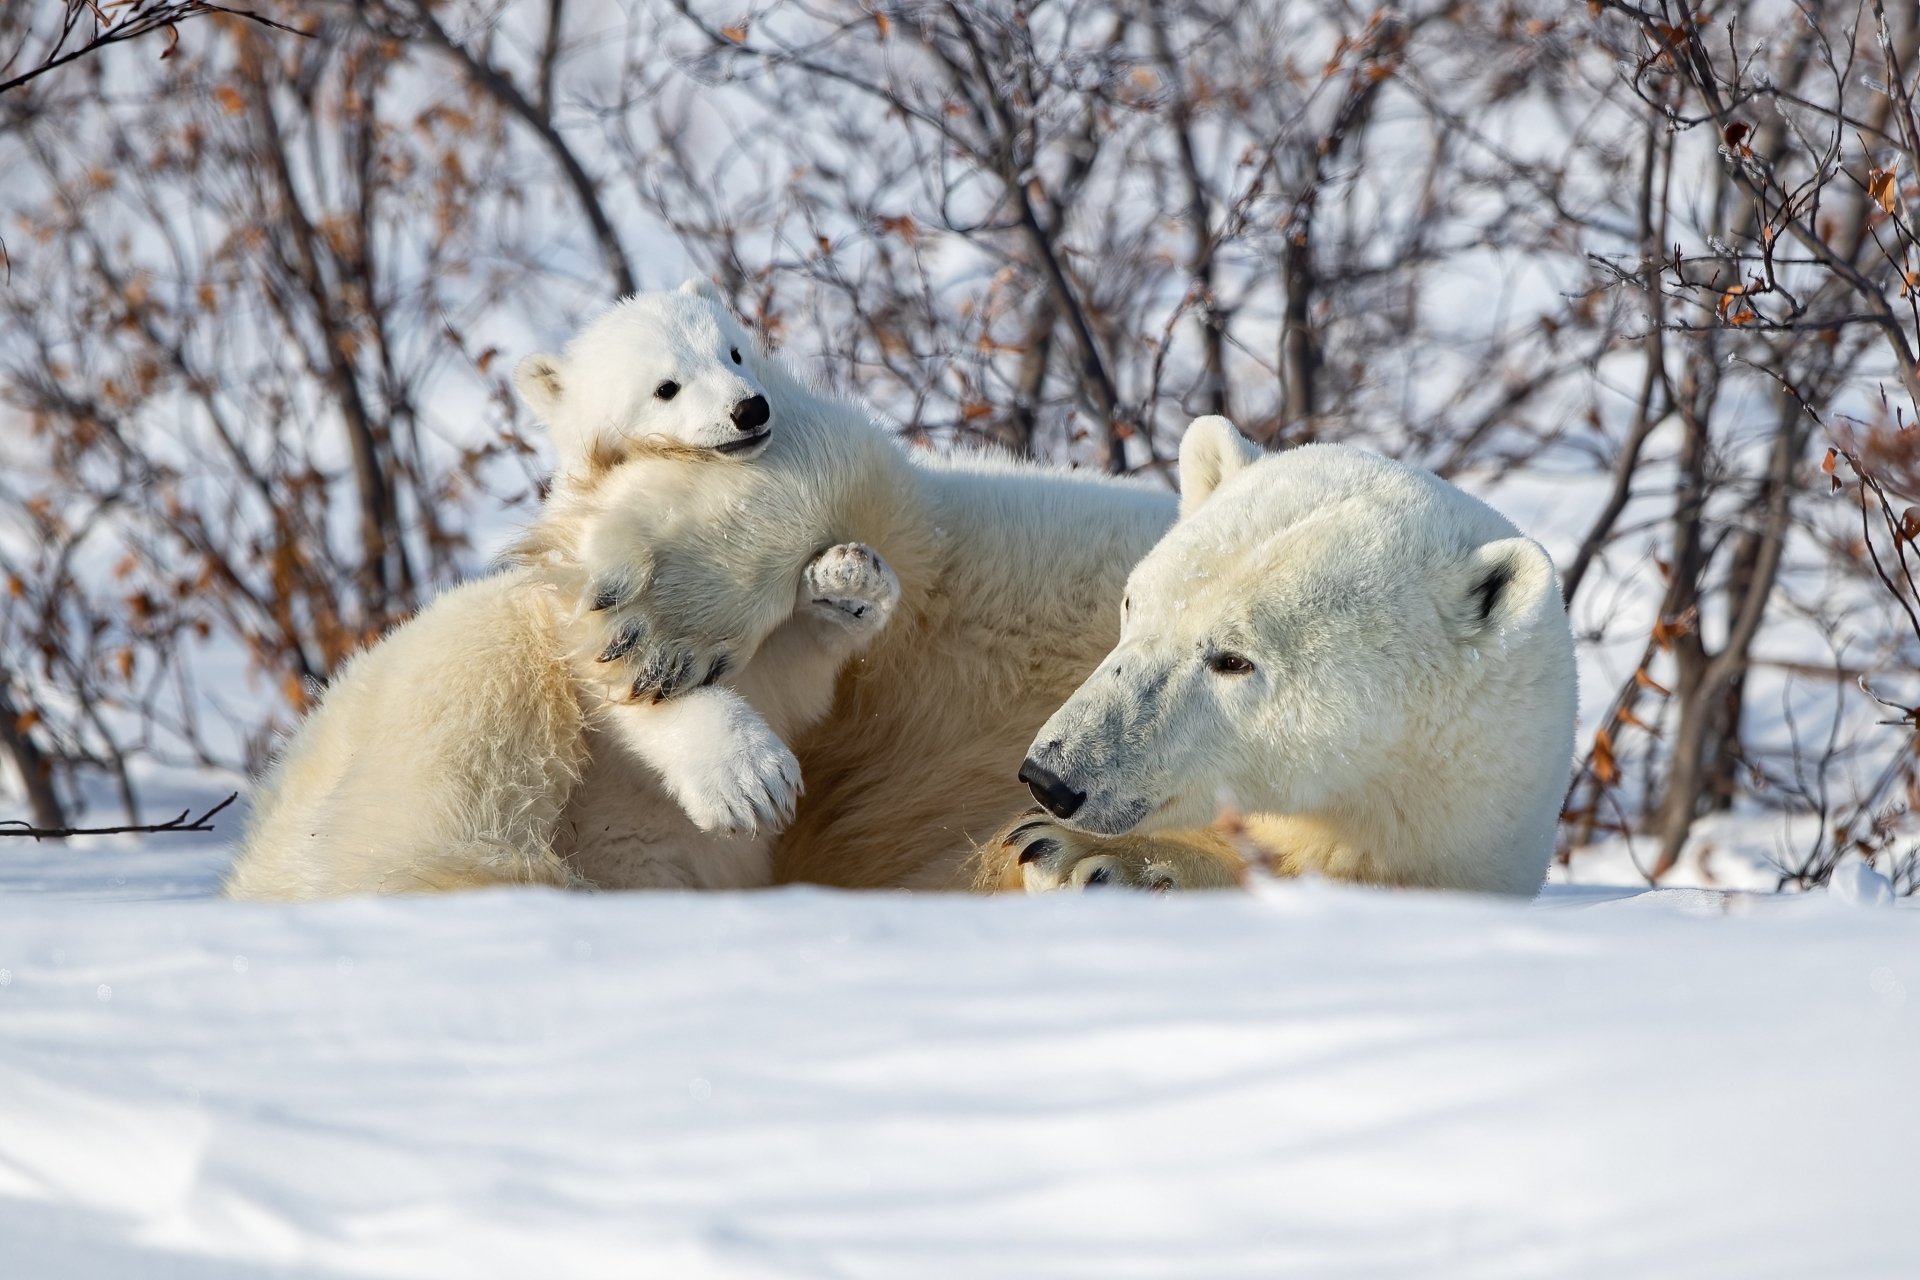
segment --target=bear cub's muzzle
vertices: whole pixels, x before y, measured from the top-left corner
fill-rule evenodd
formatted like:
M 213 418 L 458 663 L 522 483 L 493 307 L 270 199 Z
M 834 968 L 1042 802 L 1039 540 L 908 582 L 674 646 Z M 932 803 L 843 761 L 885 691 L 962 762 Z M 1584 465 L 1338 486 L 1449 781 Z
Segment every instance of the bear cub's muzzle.
M 767 426 L 771 416 L 769 403 L 763 395 L 757 394 L 736 402 L 729 415 L 734 428 L 743 434 L 737 439 L 715 446 L 719 453 L 734 453 L 749 449 L 765 441 L 771 435 L 771 428 Z

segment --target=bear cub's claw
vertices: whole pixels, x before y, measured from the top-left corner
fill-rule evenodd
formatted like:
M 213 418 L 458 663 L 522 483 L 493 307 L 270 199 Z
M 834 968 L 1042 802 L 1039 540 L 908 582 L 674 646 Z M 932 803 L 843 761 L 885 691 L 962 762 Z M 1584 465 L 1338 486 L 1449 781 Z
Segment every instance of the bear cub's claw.
M 648 591 L 657 578 L 657 567 L 646 554 L 632 555 L 611 564 L 593 565 L 591 547 L 575 615 L 575 651 L 585 663 L 590 677 L 607 686 L 611 697 L 656 703 L 692 689 L 712 684 L 733 665 L 734 656 L 727 642 L 677 636 L 661 625 Z

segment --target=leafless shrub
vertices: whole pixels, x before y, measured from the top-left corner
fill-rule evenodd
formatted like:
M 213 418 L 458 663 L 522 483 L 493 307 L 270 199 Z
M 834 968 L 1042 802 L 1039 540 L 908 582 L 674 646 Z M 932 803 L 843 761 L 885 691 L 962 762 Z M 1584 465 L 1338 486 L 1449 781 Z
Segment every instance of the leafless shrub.
M 1682 431 L 1674 499 L 1659 567 L 1667 586 L 1646 650 L 1592 741 L 1580 814 L 1591 824 L 1599 793 L 1622 781 L 1620 734 L 1661 734 L 1655 810 L 1648 818 L 1660 848 L 1648 874 L 1657 879 L 1675 866 L 1698 814 L 1768 782 L 1769 764 L 1742 728 L 1761 631 L 1795 603 L 1782 585 L 1798 546 L 1825 544 L 1824 589 L 1860 571 L 1858 547 L 1834 546 L 1827 517 L 1810 502 L 1825 486 L 1813 461 L 1826 435 L 1822 413 L 1846 415 L 1883 379 L 1910 408 L 1916 393 L 1913 224 L 1896 172 L 1914 173 L 1914 17 L 1896 25 L 1877 2 L 1845 10 L 1772 3 L 1725 5 L 1708 18 L 1681 0 L 1644 7 L 1608 0 L 1602 30 L 1650 124 L 1642 190 L 1657 190 L 1637 253 L 1594 257 L 1603 277 L 1647 299 L 1647 375 L 1625 479 L 1638 467 L 1637 447 L 1656 421 L 1677 418 Z M 1758 386 L 1770 392 L 1757 416 L 1730 402 Z

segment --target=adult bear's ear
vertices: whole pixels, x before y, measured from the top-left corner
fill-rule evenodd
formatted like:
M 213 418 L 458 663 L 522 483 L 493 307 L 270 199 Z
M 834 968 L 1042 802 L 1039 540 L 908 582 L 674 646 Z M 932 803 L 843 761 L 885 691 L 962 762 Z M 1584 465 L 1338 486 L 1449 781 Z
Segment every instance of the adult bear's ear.
M 524 358 L 516 367 L 514 377 L 515 387 L 522 400 L 537 419 L 551 426 L 553 415 L 561 401 L 563 388 L 560 358 L 549 354 L 539 353 Z
M 1537 618 L 1545 609 L 1564 611 L 1556 571 L 1544 548 L 1526 537 L 1514 537 L 1485 544 L 1469 552 L 1454 573 L 1442 577 L 1450 597 L 1441 602 L 1462 638 L 1472 638 L 1491 630 Z
M 707 277 L 694 277 L 684 281 L 677 291 L 683 295 L 702 297 L 717 305 L 725 307 L 726 301 L 717 286 Z
M 1188 518 L 1222 483 L 1263 455 L 1261 448 L 1241 435 L 1227 418 L 1215 415 L 1194 419 L 1182 439 L 1179 455 L 1180 485 L 1180 518 Z

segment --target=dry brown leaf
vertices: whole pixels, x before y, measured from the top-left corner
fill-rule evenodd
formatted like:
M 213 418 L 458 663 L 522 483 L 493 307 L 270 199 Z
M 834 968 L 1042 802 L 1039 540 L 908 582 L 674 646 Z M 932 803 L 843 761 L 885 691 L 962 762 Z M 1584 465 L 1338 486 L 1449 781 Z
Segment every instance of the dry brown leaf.
M 1620 779 L 1620 773 L 1615 759 L 1610 734 L 1603 728 L 1595 732 L 1591 758 L 1593 775 L 1602 786 L 1612 786 Z
M 896 216 L 881 216 L 876 219 L 877 224 L 882 231 L 898 236 L 902 240 L 909 244 L 916 243 L 918 232 L 917 225 L 911 215 L 904 214 Z
M 720 34 L 726 39 L 736 44 L 745 44 L 748 38 L 749 30 L 749 24 L 744 20 L 738 24 L 721 27 Z
M 1896 212 L 1898 197 L 1894 171 L 1890 169 L 1870 169 L 1868 173 L 1867 193 L 1888 215 Z
M 1659 737 L 1661 732 L 1657 727 L 1637 716 L 1630 708 L 1622 707 L 1618 714 L 1618 720 L 1622 723 L 1638 728 L 1652 736 Z

